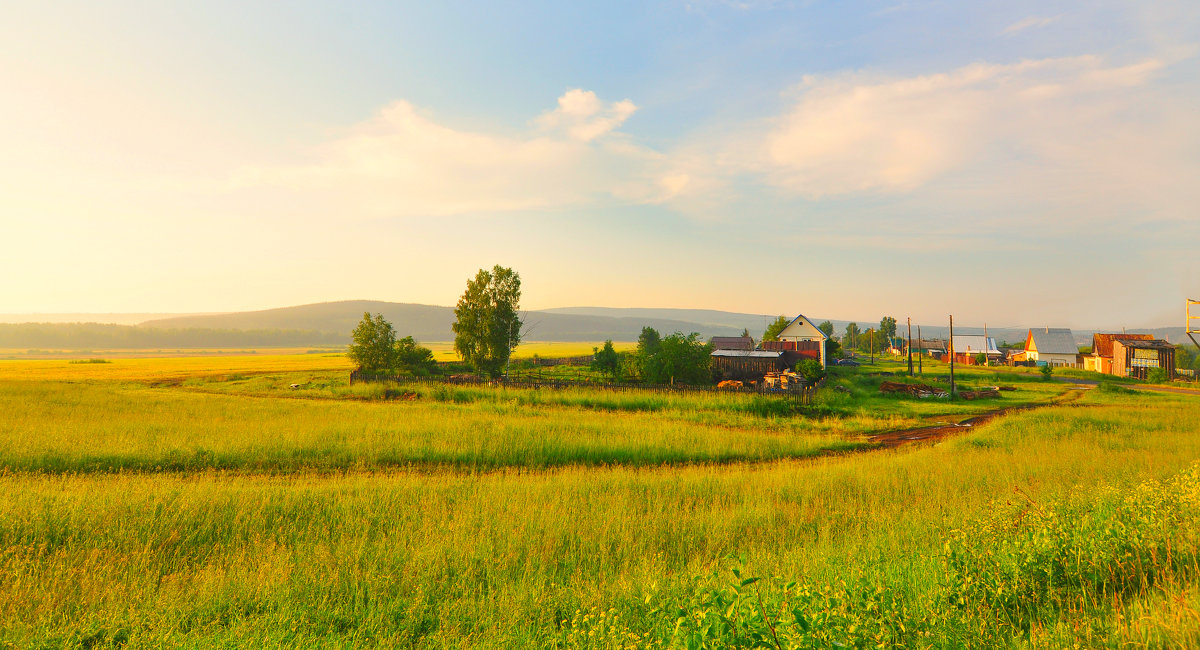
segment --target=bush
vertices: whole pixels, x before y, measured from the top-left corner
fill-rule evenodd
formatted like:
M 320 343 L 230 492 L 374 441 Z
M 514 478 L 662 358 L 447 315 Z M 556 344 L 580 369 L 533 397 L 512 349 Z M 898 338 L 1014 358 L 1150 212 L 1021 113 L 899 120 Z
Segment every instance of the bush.
M 1044 381 L 1049 381 L 1052 379 L 1053 369 L 1051 365 L 1047 364 L 1046 365 L 1040 366 L 1039 370 L 1041 374 Z
M 1151 368 L 1147 374 L 1147 381 L 1151 383 L 1164 383 L 1168 381 L 1168 377 L 1164 368 Z
M 796 371 L 806 379 L 809 383 L 815 383 L 826 376 L 826 370 L 821 366 L 820 362 L 812 359 L 805 359 L 796 365 Z

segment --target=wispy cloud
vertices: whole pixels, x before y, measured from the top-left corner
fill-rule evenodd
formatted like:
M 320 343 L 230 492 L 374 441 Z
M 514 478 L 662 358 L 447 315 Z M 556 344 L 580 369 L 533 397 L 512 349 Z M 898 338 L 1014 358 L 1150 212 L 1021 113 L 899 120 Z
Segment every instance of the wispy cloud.
M 687 181 L 667 168 L 663 155 L 635 144 L 615 130 L 637 110 L 629 99 L 605 104 L 593 92 L 575 89 L 560 96 L 557 107 L 532 120 L 533 130 L 517 135 L 461 130 L 442 124 L 407 101 L 395 101 L 371 119 L 352 128 L 317 150 L 306 164 L 258 167 L 242 171 L 237 182 L 244 188 L 272 188 L 341 206 L 341 211 L 368 216 L 422 216 L 526 210 L 585 203 L 608 197 L 639 203 L 656 203 L 681 190 Z
M 806 78 L 791 108 L 761 128 L 757 138 L 740 134 L 725 144 L 743 164 L 782 191 L 811 200 L 859 194 L 906 194 L 949 176 L 967 175 L 973 185 L 995 189 L 1018 181 L 1025 187 L 1039 186 L 1038 196 L 1052 199 L 1098 191 L 1091 184 L 1130 189 L 1133 178 L 1151 181 L 1156 172 L 1175 179 L 1180 169 L 1197 167 L 1197 157 L 1180 149 L 1180 143 L 1200 141 L 1200 129 L 1172 107 L 1180 103 L 1166 100 L 1145 104 L 1152 80 L 1165 66 L 1156 59 L 1115 67 L 1094 56 L 1026 61 L 1012 64 L 974 64 L 945 73 L 895 79 L 862 73 Z M 1150 185 L 1162 186 L 1162 178 Z
M 1031 29 L 1042 28 L 1054 23 L 1060 20 L 1061 16 L 1042 17 L 1040 16 L 1030 16 L 1011 24 L 1004 29 L 1002 33 L 1006 35 L 1011 35 Z

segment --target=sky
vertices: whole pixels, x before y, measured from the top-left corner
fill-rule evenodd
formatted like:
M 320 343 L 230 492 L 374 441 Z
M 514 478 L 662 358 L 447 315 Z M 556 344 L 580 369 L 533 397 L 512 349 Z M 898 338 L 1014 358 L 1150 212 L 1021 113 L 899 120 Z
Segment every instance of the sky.
M 1000 326 L 1136 327 L 1181 325 L 1185 298 L 1200 297 L 1200 2 L 795 2 L 777 1 L 557 2 L 74 2 L 17 0 L 0 6 L 0 275 L 0 312 L 221 312 L 354 299 L 453 305 L 476 270 L 500 264 L 519 271 L 525 309 L 577 306 L 701 308 L 872 321 L 882 316 Z

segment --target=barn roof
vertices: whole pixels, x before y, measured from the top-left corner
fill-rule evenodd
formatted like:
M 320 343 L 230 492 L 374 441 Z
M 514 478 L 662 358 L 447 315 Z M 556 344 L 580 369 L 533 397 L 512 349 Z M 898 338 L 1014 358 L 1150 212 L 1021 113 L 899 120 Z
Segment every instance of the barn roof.
M 727 357 L 750 358 L 778 358 L 783 355 L 783 351 L 747 350 L 729 350 L 721 349 L 712 352 L 712 356 Z
M 1032 328 L 1029 335 L 1033 342 L 1035 348 L 1039 354 L 1078 354 L 1079 349 L 1069 328 L 1045 328 Z
M 1153 340 L 1153 336 L 1149 334 L 1111 334 L 1095 333 L 1093 336 L 1093 353 L 1098 356 L 1103 357 L 1113 357 L 1113 342 L 1117 340 L 1126 341 Z
M 1164 340 L 1153 339 L 1149 340 L 1121 340 L 1122 345 L 1126 347 L 1140 349 L 1174 349 L 1176 346 Z
M 953 348 L 956 353 L 970 353 L 1001 354 L 994 337 L 986 337 L 983 335 L 955 335 L 953 338 Z
M 711 338 L 710 342 L 716 350 L 753 350 L 754 346 L 752 337 L 746 336 L 726 337 L 728 336 L 715 336 Z

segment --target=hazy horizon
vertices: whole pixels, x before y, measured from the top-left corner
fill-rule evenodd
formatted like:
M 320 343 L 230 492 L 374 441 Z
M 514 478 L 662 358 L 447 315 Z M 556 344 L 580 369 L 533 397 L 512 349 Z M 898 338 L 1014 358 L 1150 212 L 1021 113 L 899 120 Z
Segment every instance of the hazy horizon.
M 135 325 L 154 320 L 181 317 L 218 315 L 282 309 L 304 305 L 280 305 L 261 309 L 200 312 L 86 312 L 0 313 L 0 324 L 37 323 L 77 323 L 92 322 L 102 324 Z M 1119 331 L 1125 329 L 1155 329 L 1183 327 L 1182 317 L 1176 322 L 1165 322 L 1158 324 L 1121 324 L 1114 326 L 1103 326 L 1085 323 L 1071 325 L 1060 322 L 1036 323 L 972 321 L 956 315 L 956 326 L 965 329 L 978 329 L 986 326 L 996 330 L 1009 329 L 1023 329 L 1042 326 L 1101 331 Z M 835 314 L 822 314 L 815 312 L 808 312 L 804 314 L 819 321 L 830 320 L 838 323 L 856 322 L 866 328 L 879 321 L 883 315 L 858 318 Z M 532 308 L 522 307 L 523 311 L 541 311 L 583 309 L 627 309 L 622 307 L 595 305 L 565 305 L 552 307 Z M 789 312 L 753 312 L 717 309 L 713 311 L 761 317 L 771 319 L 778 315 L 795 316 Z M 913 321 L 913 327 L 947 327 L 949 314 L 941 320 Z M 634 309 L 694 311 L 709 308 L 679 307 L 647 307 Z M 377 301 L 404 304 L 418 304 L 441 307 L 453 307 L 453 303 L 438 305 L 398 301 Z M 897 318 L 903 328 L 906 316 L 897 314 L 887 314 Z M 329 302 L 356 302 L 349 299 Z
M 0 222 L 8 244 L 0 262 L 0 312 L 15 314 L 215 313 L 268 309 L 369 295 L 385 301 L 452 306 L 473 272 L 500 263 L 521 273 L 526 309 L 588 305 L 834 315 L 871 323 L 883 314 L 925 322 L 1036 324 L 1107 329 L 1180 326 L 1186 297 L 1199 298 L 1200 119 L 1200 6 L 1187 2 L 979 4 L 740 2 L 434 4 L 424 3 L 141 3 L 117 2 L 15 3 L 0 9 L 0 62 L 8 89 L 0 114 Z

